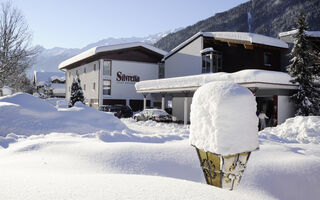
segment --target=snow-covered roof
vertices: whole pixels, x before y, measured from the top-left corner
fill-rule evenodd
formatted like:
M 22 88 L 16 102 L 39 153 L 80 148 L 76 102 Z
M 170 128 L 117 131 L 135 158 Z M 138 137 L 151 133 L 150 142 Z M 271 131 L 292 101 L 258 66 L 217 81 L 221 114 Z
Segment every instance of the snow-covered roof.
M 279 33 L 279 37 L 284 37 L 293 35 L 297 33 L 298 29 L 294 29 L 296 30 L 286 31 L 288 32 L 283 32 Z M 305 34 L 310 37 L 320 37 L 320 31 L 305 31 Z
M 288 44 L 283 41 L 279 39 L 262 35 L 253 33 L 241 32 L 205 32 L 202 34 L 206 37 L 212 37 L 216 39 L 217 40 L 222 39 L 226 39 L 230 40 L 239 41 L 248 42 L 252 44 L 260 44 L 264 45 L 277 47 L 284 48 L 288 48 Z
M 68 59 L 60 63 L 58 67 L 60 69 L 62 69 L 69 65 L 79 61 L 90 57 L 98 53 L 103 52 L 113 51 L 118 50 L 136 47 L 143 47 L 161 55 L 163 55 L 167 54 L 167 52 L 160 49 L 144 43 L 140 42 L 132 42 L 134 43 L 129 43 L 113 45 L 103 46 L 94 47 L 86 51 Z
M 195 90 L 206 83 L 217 81 L 231 81 L 243 85 L 250 87 L 252 85 L 259 84 L 280 85 L 287 86 L 292 89 L 296 87 L 296 85 L 294 85 L 289 81 L 293 79 L 289 74 L 282 72 L 271 71 L 265 70 L 243 70 L 233 73 L 228 73 L 224 72 L 204 74 L 189 76 L 169 78 L 164 79 L 148 80 L 139 82 L 135 84 L 136 90 L 141 93 L 144 92 L 174 91 Z
M 53 94 L 64 94 L 66 93 L 65 84 L 56 83 L 52 83 L 50 87 L 53 89 Z
M 288 44 L 285 42 L 279 39 L 262 35 L 253 33 L 243 32 L 199 32 L 194 35 L 173 49 L 166 55 L 164 59 L 165 59 L 173 54 L 183 47 L 185 46 L 196 38 L 200 36 L 216 38 L 214 39 L 219 40 L 228 40 L 228 41 L 237 43 L 241 42 L 245 42 L 249 44 L 259 44 L 276 47 L 283 48 L 288 48 Z
M 54 75 L 55 76 L 51 76 L 50 79 L 51 81 L 58 80 L 62 82 L 66 81 L 65 80 L 65 76 L 61 77 Z
M 58 80 L 62 82 L 66 81 L 65 80 L 65 73 L 63 72 L 50 72 L 38 71 L 34 71 L 34 83 L 38 86 L 43 85 L 47 82 L 52 82 L 54 80 Z
M 7 95 L 11 95 L 13 92 L 12 88 L 8 86 L 4 86 L 1 88 L 0 89 L 2 91 L 2 95 L 6 96 Z
M 211 47 L 207 48 L 206 48 L 200 51 L 201 54 L 209 53 L 210 52 L 214 52 L 214 49 Z

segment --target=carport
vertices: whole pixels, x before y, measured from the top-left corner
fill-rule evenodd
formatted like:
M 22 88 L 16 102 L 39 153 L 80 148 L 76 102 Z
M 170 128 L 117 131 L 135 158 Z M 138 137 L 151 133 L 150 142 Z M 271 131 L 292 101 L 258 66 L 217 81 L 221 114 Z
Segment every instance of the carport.
M 250 89 L 257 98 L 272 98 L 274 113 L 273 111 L 274 117 L 277 123 L 281 123 L 287 118 L 292 116 L 294 108 L 288 100 L 288 98 L 299 86 L 290 82 L 291 78 L 287 73 L 261 70 L 244 70 L 234 73 L 217 73 L 205 74 L 172 78 L 143 81 L 136 83 L 136 88 L 137 92 L 143 94 L 144 98 L 144 110 L 146 107 L 146 99 L 147 95 L 161 94 L 161 108 L 165 109 L 165 97 L 168 96 L 173 99 L 176 98 L 183 98 L 183 120 L 184 124 L 188 124 L 189 108 L 191 103 L 189 99 L 191 99 L 195 91 L 201 86 L 206 83 L 214 81 L 232 81 Z M 171 108 L 175 111 L 175 107 Z

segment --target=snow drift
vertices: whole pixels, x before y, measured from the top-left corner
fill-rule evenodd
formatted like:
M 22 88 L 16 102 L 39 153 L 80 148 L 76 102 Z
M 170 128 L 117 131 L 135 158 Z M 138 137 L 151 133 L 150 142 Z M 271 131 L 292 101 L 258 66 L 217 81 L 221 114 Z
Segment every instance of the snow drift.
M 260 137 L 260 150 L 251 155 L 245 174 L 238 189 L 231 191 L 223 190 L 206 185 L 203 176 L 196 153 L 187 140 L 189 133 L 189 127 L 177 124 L 157 123 L 150 121 L 137 123 L 132 119 L 123 119 L 119 120 L 105 113 L 79 105 L 71 109 L 58 109 L 42 100 L 23 94 L 0 99 L 0 118 L 1 132 L 5 137 L 0 136 L 0 194 L 1 199 L 116 199 L 269 199 L 288 199 L 292 200 L 309 199 L 317 199 L 320 195 L 319 184 L 320 174 L 320 145 L 314 144 L 288 143 L 283 139 L 281 143 Z M 70 120 L 76 120 L 76 116 L 72 116 L 68 119 L 63 115 L 68 114 L 86 118 L 82 114 L 89 113 L 120 124 L 130 131 L 129 133 L 120 132 L 115 126 L 107 127 L 111 131 L 102 130 L 95 133 L 77 134 L 78 126 L 73 127 L 73 133 L 54 133 L 44 129 L 42 134 L 28 117 L 47 123 L 55 118 L 62 126 Z M 314 127 L 315 133 L 319 133 L 319 118 L 302 117 L 302 121 L 295 119 L 290 123 L 285 122 L 283 129 L 289 131 L 291 126 Z M 11 133 L 7 134 L 4 127 L 20 127 L 21 133 L 23 120 L 30 120 L 24 124 L 27 130 L 35 131 L 38 135 L 18 135 Z M 19 111 L 26 111 L 38 112 L 38 115 L 22 115 Z M 8 141 L 17 141 L 7 148 L 1 149 Z M 273 129 L 265 129 L 273 132 L 267 133 L 270 137 L 276 137 Z M 19 119 L 15 123 L 3 118 Z M 65 121 L 56 117 L 56 115 L 63 116 Z M 83 120 L 78 122 L 92 124 Z M 65 129 L 72 129 L 68 124 Z M 110 123 L 105 121 L 100 125 L 103 129 L 103 123 Z M 308 134 L 311 140 L 313 134 Z M 39 114 L 44 114 L 44 119 Z M 57 126 L 55 130 L 62 127 Z M 13 112 L 8 112 L 10 108 Z
M 34 135 L 43 135 L 55 133 L 65 134 L 67 133 L 76 135 L 83 137 L 97 138 L 104 142 L 131 142 L 154 143 L 163 143 L 168 141 L 185 139 L 185 132 L 179 135 L 171 134 L 156 134 L 144 135 L 143 131 L 134 131 L 130 129 L 122 122 L 111 113 L 103 112 L 99 111 L 96 109 L 86 106 L 79 102 L 77 102 L 73 108 L 65 108 L 65 101 L 56 99 L 52 100 L 45 100 L 23 93 L 19 93 L 14 95 L 0 98 L 0 147 L 8 148 L 9 144 L 28 137 L 34 137 Z M 150 126 L 156 126 L 154 123 L 150 122 Z
M 24 199 L 119 199 L 237 199 L 272 200 L 279 199 L 302 200 L 317 199 L 320 195 L 319 184 L 320 174 L 320 146 L 316 144 L 282 143 L 260 138 L 260 150 L 252 154 L 245 173 L 238 188 L 232 191 L 224 190 L 206 185 L 196 152 L 189 144 L 187 139 L 179 141 L 166 142 L 161 144 L 128 142 L 106 143 L 96 138 L 82 137 L 85 135 L 62 133 L 53 133 L 44 135 L 34 135 L 15 143 L 4 149 L 0 149 L 0 198 L 17 200 Z M 153 122 L 141 122 L 137 123 L 131 119 L 121 119 L 129 128 L 137 132 L 142 131 L 145 136 L 156 134 L 180 134 L 188 131 L 187 126 L 163 123 L 157 123 L 157 127 L 153 126 Z
M 78 102 L 75 107 L 69 108 L 57 108 L 43 100 L 25 93 L 18 93 L 14 95 L 0 98 L 0 136 L 6 137 L 10 133 L 28 136 L 32 135 L 47 134 L 52 132 L 85 134 L 103 130 L 111 132 L 119 132 L 128 129 L 120 120 L 109 113 L 101 112 L 93 108 L 88 107 Z
M 310 116 L 306 117 L 298 116 L 296 117 L 287 119 L 284 123 L 277 126 L 278 127 L 267 128 L 262 131 L 259 132 L 260 137 L 269 139 L 270 140 L 274 140 L 282 142 L 305 143 L 309 143 L 320 144 L 320 116 Z

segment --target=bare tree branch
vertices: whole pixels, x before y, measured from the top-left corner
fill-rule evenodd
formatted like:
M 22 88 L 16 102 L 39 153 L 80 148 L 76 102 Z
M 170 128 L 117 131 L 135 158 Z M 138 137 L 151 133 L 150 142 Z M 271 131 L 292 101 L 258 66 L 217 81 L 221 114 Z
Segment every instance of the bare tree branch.
M 37 54 L 37 50 L 29 46 L 32 38 L 30 33 L 28 29 L 28 26 L 22 14 L 18 9 L 14 8 L 10 2 L 1 3 L 0 16 L 0 87 L 9 86 L 17 90 L 22 90 L 21 82 L 25 82 L 25 74 L 26 70 L 31 67 L 33 57 Z M 21 81 L 22 78 L 24 81 Z

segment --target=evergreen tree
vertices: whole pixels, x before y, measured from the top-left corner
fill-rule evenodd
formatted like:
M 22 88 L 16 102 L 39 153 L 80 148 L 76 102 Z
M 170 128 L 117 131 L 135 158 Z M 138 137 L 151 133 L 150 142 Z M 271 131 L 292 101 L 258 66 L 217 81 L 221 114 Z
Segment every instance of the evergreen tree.
M 315 59 L 316 61 L 314 50 L 313 50 L 310 42 L 307 38 L 305 31 L 309 28 L 305 22 L 305 17 L 303 14 L 299 14 L 297 22 L 298 28 L 297 32 L 294 36 L 295 44 L 292 50 L 291 55 L 292 56 L 291 63 L 288 67 L 288 71 L 290 75 L 294 78 L 292 81 L 294 83 L 298 83 L 299 87 L 296 93 L 291 96 L 290 100 L 296 104 L 297 108 L 296 115 L 308 116 L 313 115 L 320 115 L 320 89 L 317 83 L 319 80 L 319 65 L 316 64 Z
M 84 103 L 84 97 L 80 82 L 80 79 L 78 78 L 74 80 L 73 81 L 71 88 L 71 95 L 69 105 L 69 107 L 73 107 L 76 102 L 79 101 L 83 103 Z

